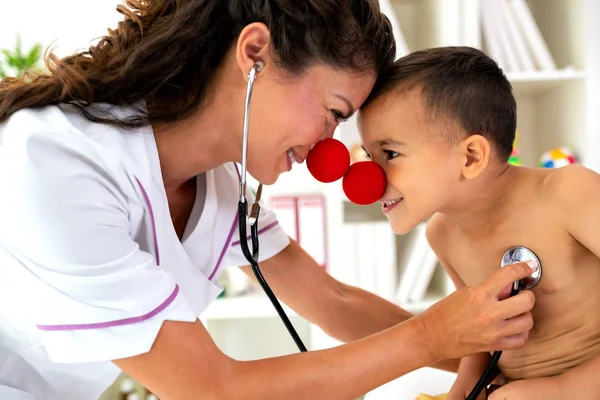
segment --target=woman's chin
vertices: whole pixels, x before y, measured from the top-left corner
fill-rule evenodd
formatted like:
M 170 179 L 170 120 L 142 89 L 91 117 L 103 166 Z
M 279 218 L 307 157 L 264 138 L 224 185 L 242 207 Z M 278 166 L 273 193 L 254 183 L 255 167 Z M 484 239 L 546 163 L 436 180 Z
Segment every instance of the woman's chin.
M 278 170 L 274 167 L 266 166 L 259 171 L 258 170 L 256 174 L 249 170 L 248 171 L 256 180 L 265 185 L 270 185 L 274 184 L 278 180 L 279 176 L 283 171 Z
M 278 179 L 279 175 L 279 174 L 276 175 L 270 174 L 269 177 L 261 180 L 259 181 L 265 185 L 272 185 L 276 183 Z

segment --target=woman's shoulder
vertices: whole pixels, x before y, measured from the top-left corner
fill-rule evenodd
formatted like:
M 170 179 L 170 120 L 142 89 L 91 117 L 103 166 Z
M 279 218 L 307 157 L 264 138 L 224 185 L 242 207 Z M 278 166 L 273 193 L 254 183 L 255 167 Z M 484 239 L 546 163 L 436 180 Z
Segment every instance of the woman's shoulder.
M 57 181 L 68 179 L 73 180 L 73 186 L 84 177 L 108 184 L 113 192 L 118 192 L 129 199 L 137 193 L 131 177 L 147 163 L 147 150 L 143 137 L 127 132 L 120 128 L 87 120 L 82 114 L 73 108 L 61 106 L 48 106 L 41 108 L 20 110 L 11 116 L 7 121 L 0 125 L 0 182 L 5 186 L 11 184 L 21 187 L 26 182 L 38 184 L 45 180 Z
M 9 117 L 4 123 L 0 124 L 0 145 L 4 147 L 22 145 L 33 139 L 44 138 L 64 143 L 66 145 L 76 145 L 84 142 L 84 138 L 93 138 L 94 134 L 103 129 L 97 124 L 90 121 L 85 122 L 85 117 L 73 109 L 59 105 L 53 105 L 37 108 L 27 108 L 19 110 Z
M 17 111 L 6 121 L 0 125 L 0 153 L 13 155 L 12 159 L 16 161 L 19 154 L 28 159 L 35 154 L 38 158 L 43 149 L 60 149 L 64 155 L 70 154 L 79 161 L 83 158 L 107 166 L 113 163 L 121 163 L 131 152 L 130 139 L 127 139 L 128 132 L 124 129 L 116 126 L 90 121 L 76 107 L 65 105 L 54 105 L 37 108 L 28 108 Z

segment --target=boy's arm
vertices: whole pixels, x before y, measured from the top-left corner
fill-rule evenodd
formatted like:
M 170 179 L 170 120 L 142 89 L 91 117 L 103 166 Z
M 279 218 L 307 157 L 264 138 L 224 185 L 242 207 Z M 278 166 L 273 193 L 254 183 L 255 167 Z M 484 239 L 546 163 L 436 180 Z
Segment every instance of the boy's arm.
M 569 234 L 576 240 L 593 253 L 596 257 L 600 258 L 600 174 L 580 166 L 568 166 L 553 172 L 549 182 L 552 192 L 552 198 L 557 200 L 558 214 L 564 217 L 564 224 Z M 575 390 L 582 395 L 574 397 L 583 399 L 600 398 L 600 380 L 588 378 L 592 376 L 600 376 L 600 354 L 585 363 L 572 369 L 560 376 L 561 382 L 571 390 L 571 396 L 575 395 Z
M 580 166 L 567 166 L 551 172 L 545 184 L 546 189 L 544 196 L 555 203 L 557 215 L 563 218 L 562 222 L 571 236 L 594 254 L 600 258 L 600 175 L 595 172 Z M 490 400 L 504 399 L 508 400 L 526 398 L 530 400 L 561 400 L 567 398 L 574 398 L 583 400 L 600 398 L 600 381 L 589 377 L 600 376 L 600 354 L 584 363 L 558 376 L 530 379 L 512 382 L 497 390 L 490 396 Z
M 548 180 L 552 198 L 556 199 L 557 213 L 564 218 L 562 222 L 571 236 L 594 254 L 600 259 L 600 174 L 580 166 L 570 166 L 561 168 L 553 173 Z

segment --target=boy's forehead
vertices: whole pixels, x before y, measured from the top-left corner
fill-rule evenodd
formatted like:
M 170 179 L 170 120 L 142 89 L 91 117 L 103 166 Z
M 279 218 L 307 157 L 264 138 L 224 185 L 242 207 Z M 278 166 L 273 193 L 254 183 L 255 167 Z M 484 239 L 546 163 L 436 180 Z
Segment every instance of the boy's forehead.
M 410 135 L 410 131 L 421 126 L 427 122 L 427 111 L 420 95 L 418 91 L 413 90 L 404 93 L 390 92 L 385 94 L 377 98 L 365 108 L 360 110 L 358 117 L 360 132 L 367 141 L 378 141 L 384 139 L 395 140 L 399 142 L 403 142 L 401 138 Z
M 367 106 L 365 116 L 369 119 L 375 118 L 375 119 L 384 117 L 394 119 L 402 119 L 419 117 L 424 118 L 427 114 L 426 105 L 421 90 L 414 89 L 403 91 L 393 90 L 380 96 Z

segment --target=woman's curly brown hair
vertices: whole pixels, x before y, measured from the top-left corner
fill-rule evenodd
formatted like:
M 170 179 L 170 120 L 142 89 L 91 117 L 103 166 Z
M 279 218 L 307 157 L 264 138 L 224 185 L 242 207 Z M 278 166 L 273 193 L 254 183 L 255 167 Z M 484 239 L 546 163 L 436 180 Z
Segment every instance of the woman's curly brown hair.
M 203 105 L 209 80 L 244 27 L 253 22 L 262 22 L 269 27 L 276 60 L 282 66 L 293 72 L 301 72 L 303 68 L 318 62 L 345 69 L 373 70 L 377 73 L 395 60 L 395 44 L 389 20 L 380 12 L 377 0 L 126 0 L 116 8 L 125 18 L 89 49 L 61 59 L 50 53 L 45 57 L 49 74 L 19 79 L 9 78 L 0 83 L 0 124 L 20 109 L 60 104 L 70 104 L 78 108 L 91 121 L 115 124 L 127 128 L 158 122 L 171 122 L 183 119 Z M 106 113 L 107 107 L 97 107 L 101 103 L 135 107 L 134 116 L 126 119 Z

